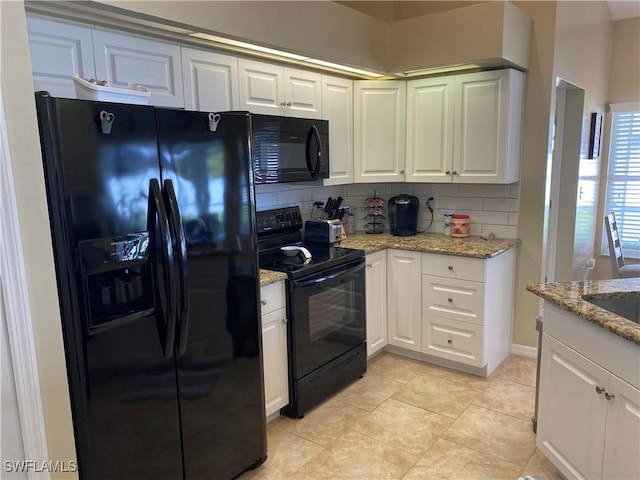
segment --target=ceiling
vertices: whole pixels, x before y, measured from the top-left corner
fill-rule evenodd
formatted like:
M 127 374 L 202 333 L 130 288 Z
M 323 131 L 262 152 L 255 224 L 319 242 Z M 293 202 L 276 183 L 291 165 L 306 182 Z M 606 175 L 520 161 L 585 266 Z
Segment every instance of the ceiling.
M 455 9 L 486 2 L 488 0 L 450 0 L 400 1 L 374 0 L 370 1 L 365 0 L 339 1 L 335 2 L 387 22 L 400 20 Z M 613 20 L 618 20 L 635 17 L 640 17 L 640 0 L 606 0 Z M 562 2 L 571 0 L 558 0 Z

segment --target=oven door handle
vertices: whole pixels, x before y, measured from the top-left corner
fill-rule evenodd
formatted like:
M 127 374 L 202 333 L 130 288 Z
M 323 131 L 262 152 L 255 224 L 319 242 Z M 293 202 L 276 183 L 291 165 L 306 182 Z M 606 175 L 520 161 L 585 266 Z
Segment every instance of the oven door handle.
M 326 275 L 317 276 L 312 278 L 308 280 L 298 281 L 293 282 L 295 288 L 301 288 L 311 286 L 340 277 L 344 275 L 349 275 L 357 272 L 365 268 L 365 262 L 363 261 L 357 264 L 356 266 L 333 273 Z

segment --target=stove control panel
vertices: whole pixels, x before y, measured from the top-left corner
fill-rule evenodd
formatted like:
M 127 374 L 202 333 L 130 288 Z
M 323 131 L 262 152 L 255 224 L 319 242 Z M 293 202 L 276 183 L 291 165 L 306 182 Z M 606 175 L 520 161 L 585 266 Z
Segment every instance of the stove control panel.
M 299 206 L 281 208 L 256 212 L 256 222 L 258 235 L 267 234 L 283 233 L 289 231 L 301 230 L 303 223 Z

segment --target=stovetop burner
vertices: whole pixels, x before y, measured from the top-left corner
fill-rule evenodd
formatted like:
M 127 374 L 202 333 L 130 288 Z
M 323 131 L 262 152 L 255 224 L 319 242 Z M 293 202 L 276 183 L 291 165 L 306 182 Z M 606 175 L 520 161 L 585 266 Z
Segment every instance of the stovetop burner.
M 260 268 L 287 273 L 290 279 L 298 278 L 309 275 L 365 257 L 363 250 L 335 247 L 329 244 L 306 243 L 302 241 L 301 229 L 302 225 L 302 218 L 298 206 L 272 210 L 257 212 L 258 235 L 260 252 L 259 257 Z M 288 245 L 303 246 L 311 253 L 311 259 L 305 259 L 302 253 L 287 257 L 279 248 Z

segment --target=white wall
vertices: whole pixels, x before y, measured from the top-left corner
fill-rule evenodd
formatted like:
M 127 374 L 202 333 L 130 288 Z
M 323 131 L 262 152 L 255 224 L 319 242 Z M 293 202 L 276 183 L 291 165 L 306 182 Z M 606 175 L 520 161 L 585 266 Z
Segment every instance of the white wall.
M 11 352 L 8 337 L 5 308 L 3 301 L 2 288 L 2 282 L 0 277 L 0 367 L 1 371 L 0 426 L 1 437 L 0 442 L 0 453 L 1 468 L 0 478 L 7 479 L 27 479 L 26 474 L 17 472 L 7 473 L 4 469 L 4 462 L 25 460 L 24 448 L 17 402 L 16 390 L 13 370 L 11 360 Z
M 75 450 L 63 344 L 47 206 L 33 91 L 24 6 L 22 1 L 0 2 L 0 85 L 6 122 L 7 140 L 17 204 L 25 272 L 28 287 L 31 318 L 23 321 L 31 321 L 34 334 L 49 456 L 53 460 L 69 461 L 75 459 Z

